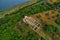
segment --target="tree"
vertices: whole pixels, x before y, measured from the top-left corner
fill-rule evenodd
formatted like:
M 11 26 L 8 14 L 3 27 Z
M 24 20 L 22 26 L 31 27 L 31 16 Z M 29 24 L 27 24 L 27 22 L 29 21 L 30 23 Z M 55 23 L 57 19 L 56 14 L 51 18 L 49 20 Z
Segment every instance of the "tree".
M 55 23 L 58 23 L 56 24 L 60 25 L 60 18 L 56 20 Z

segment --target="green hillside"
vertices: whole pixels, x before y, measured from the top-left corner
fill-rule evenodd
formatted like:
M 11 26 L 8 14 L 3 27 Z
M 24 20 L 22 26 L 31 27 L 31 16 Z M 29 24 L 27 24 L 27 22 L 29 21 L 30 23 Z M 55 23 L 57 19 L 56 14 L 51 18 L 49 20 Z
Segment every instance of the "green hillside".
M 38 33 L 35 32 L 31 29 L 29 25 L 23 22 L 23 20 L 22 19 L 24 18 L 24 16 L 30 16 L 30 15 L 34 15 L 34 14 L 40 13 L 44 11 L 55 10 L 59 11 L 59 15 L 57 15 L 58 16 L 58 19 L 55 21 L 59 25 L 59 28 L 60 28 L 60 9 L 59 8 L 60 8 L 60 2 L 56 2 L 52 4 L 51 3 L 46 2 L 44 0 L 42 1 L 42 0 L 37 0 L 37 1 L 35 1 L 33 0 L 32 4 L 28 5 L 28 3 L 24 5 L 27 5 L 27 6 L 25 6 L 21 8 L 20 7 L 16 7 L 16 8 L 18 8 L 18 10 L 15 9 L 15 6 L 13 10 L 15 10 L 15 11 L 11 12 L 12 11 L 12 9 L 10 9 L 9 10 L 8 9 L 1 12 L 0 12 L 0 40 L 38 40 L 41 39 L 41 40 L 47 40 L 44 37 L 40 36 Z M 50 34 L 50 32 L 53 32 L 54 29 L 55 31 L 60 30 L 57 27 L 55 28 L 54 25 L 50 25 L 50 24 L 45 25 L 46 23 L 45 23 L 42 21 L 44 24 L 43 24 L 44 26 L 50 26 L 46 28 L 46 27 L 43 28 L 43 31 L 45 34 L 49 34 L 49 36 L 52 38 L 52 40 L 60 40 L 59 38 L 60 38 L 60 31 L 56 32 L 59 35 L 59 37 L 56 39 L 52 37 L 51 35 L 54 35 L 54 34 Z M 56 30 L 55 29 L 56 29 Z

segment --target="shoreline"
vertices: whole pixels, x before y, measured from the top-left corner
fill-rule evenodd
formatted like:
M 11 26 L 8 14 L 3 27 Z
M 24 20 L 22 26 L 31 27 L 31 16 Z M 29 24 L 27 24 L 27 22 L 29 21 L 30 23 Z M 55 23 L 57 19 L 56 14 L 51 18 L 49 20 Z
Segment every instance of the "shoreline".
M 27 2 L 23 2 L 25 3 L 18 4 L 12 7 L 8 8 L 4 10 L 2 10 L 2 12 L 0 14 L 3 13 L 8 13 L 9 15 L 9 11 L 11 13 L 19 10 L 20 9 L 25 8 L 23 7 L 28 6 L 38 1 L 36 0 L 30 0 Z
M 40 0 L 28 0 L 30 1 L 20 4 L 17 5 L 7 9 L 2 11 L 1 13 L 0 11 L 0 18 L 4 17 L 6 14 L 10 14 L 19 10 L 25 7 L 33 4 L 37 2 L 38 1 Z

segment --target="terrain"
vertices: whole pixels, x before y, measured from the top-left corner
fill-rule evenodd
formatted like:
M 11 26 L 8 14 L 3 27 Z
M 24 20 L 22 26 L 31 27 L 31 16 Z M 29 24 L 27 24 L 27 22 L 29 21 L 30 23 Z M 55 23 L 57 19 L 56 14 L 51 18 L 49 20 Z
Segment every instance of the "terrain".
M 7 9 L 3 11 L 0 12 L 0 40 L 60 40 L 60 1 L 55 1 L 51 3 L 52 2 L 48 2 L 45 0 L 33 0 L 29 1 L 29 2 L 18 5 L 15 6 L 9 9 Z M 35 32 L 36 31 L 32 30 L 31 26 L 32 28 L 32 26 L 23 22 L 24 15 L 25 16 L 30 16 L 34 19 L 35 18 L 40 21 L 41 21 L 42 27 L 43 28 L 41 28 Z
M 60 15 L 60 13 L 56 10 L 43 11 L 44 12 L 38 13 L 30 16 L 31 17 L 37 19 L 38 21 L 43 21 L 41 23 L 39 22 L 40 24 L 42 24 L 42 27 L 40 26 L 40 29 L 38 29 L 36 32 L 39 34 L 40 34 L 41 37 L 41 35 L 44 36 L 45 35 L 45 37 L 49 36 L 49 40 L 52 40 L 53 39 L 53 40 L 60 40 L 60 24 L 59 24 L 60 22 L 56 21 L 59 20 L 59 16 L 58 15 Z M 46 33 L 46 34 L 43 34 Z M 42 32 L 42 33 L 41 33 Z M 46 35 L 47 34 L 47 35 Z M 49 34 L 50 34 L 50 35 Z M 54 34 L 54 35 L 53 35 Z M 52 38 L 53 37 L 53 38 Z M 48 39 L 48 38 L 47 39 Z

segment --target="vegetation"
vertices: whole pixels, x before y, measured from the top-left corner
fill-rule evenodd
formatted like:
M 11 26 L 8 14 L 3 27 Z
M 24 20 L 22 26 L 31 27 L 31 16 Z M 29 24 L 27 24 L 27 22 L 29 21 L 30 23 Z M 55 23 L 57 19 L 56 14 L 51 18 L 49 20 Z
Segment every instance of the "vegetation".
M 60 19 L 58 19 L 54 22 L 57 23 L 59 26 L 60 24 Z
M 39 35 L 33 31 L 31 29 L 27 31 L 26 28 L 27 30 L 27 26 L 29 29 L 29 25 L 24 24 L 26 25 L 22 24 L 20 25 L 19 28 L 18 28 L 14 30 L 15 27 L 17 27 L 19 26 L 16 26 L 17 22 L 22 21 L 22 18 L 27 15 L 32 15 L 36 13 L 39 13 L 43 11 L 52 10 L 56 9 L 54 5 L 53 7 L 53 4 L 46 3 L 45 5 L 45 3 L 41 3 L 41 1 L 39 1 L 35 3 L 31 5 L 30 5 L 18 10 L 19 11 L 14 12 L 10 14 L 6 14 L 3 18 L 0 18 L 0 40 L 38 40 L 39 39 Z M 52 31 L 56 29 L 52 26 L 50 25 L 47 26 L 49 27 L 44 27 L 45 32 L 54 32 Z M 59 22 L 58 25 L 60 22 L 60 19 L 56 22 Z M 43 37 L 42 40 L 44 40 Z M 22 25 L 24 26 L 21 26 Z M 53 30 L 53 28 L 54 28 L 54 29 Z M 16 30 L 16 31 L 15 32 L 15 30 Z
M 58 32 L 58 28 L 53 26 L 54 25 L 45 24 L 45 26 L 43 28 L 44 32 L 48 33 L 57 32 Z

